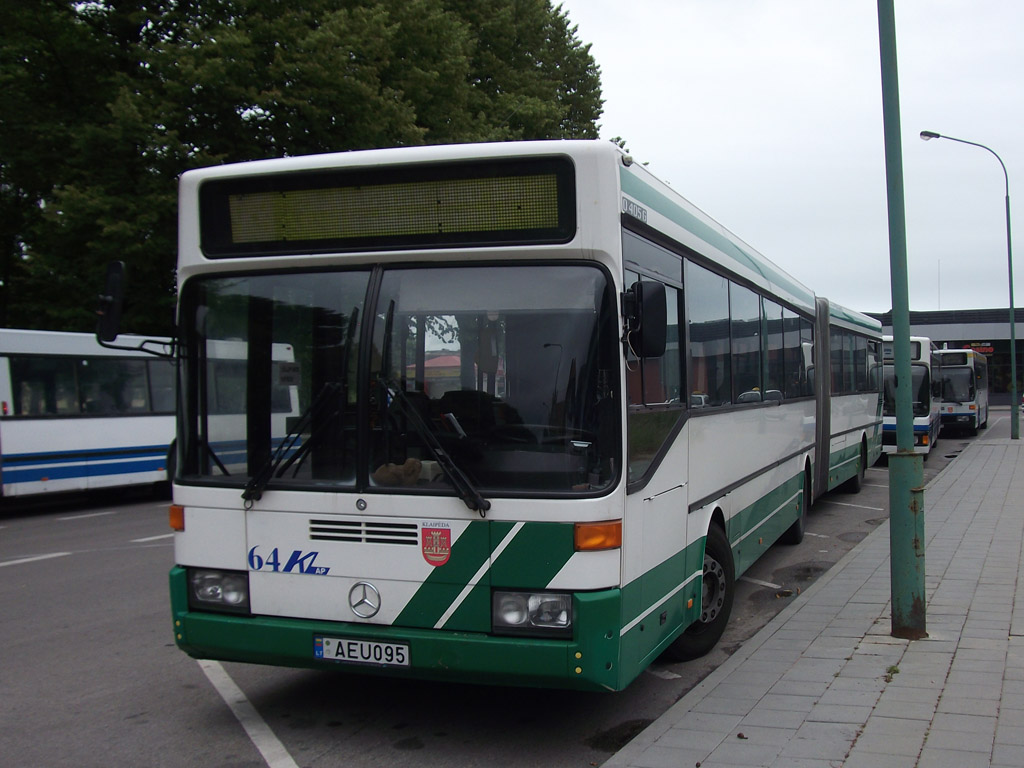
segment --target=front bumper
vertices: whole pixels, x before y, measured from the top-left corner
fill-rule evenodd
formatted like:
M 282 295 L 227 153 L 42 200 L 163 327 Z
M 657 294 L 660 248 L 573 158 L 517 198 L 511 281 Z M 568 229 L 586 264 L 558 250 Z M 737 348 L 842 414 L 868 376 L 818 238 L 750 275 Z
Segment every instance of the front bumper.
M 524 637 L 500 637 L 487 634 L 265 616 L 236 615 L 191 610 L 188 605 L 185 569 L 177 566 L 170 573 L 171 608 L 177 646 L 193 658 L 330 670 L 451 682 L 497 684 L 589 690 L 619 690 L 633 678 L 622 680 L 619 667 L 620 645 L 619 633 L 620 591 L 615 589 L 575 594 L 575 637 L 565 640 Z M 314 658 L 314 638 L 318 635 L 408 644 L 411 665 L 403 668 L 344 664 Z

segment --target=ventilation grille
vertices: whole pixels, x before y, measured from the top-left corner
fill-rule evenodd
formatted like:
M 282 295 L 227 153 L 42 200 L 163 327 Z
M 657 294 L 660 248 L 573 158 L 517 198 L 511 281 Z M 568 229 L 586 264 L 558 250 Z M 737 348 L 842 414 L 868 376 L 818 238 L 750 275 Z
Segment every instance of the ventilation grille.
M 315 540 L 387 544 L 416 545 L 418 541 L 418 525 L 414 523 L 390 523 L 369 521 L 311 520 L 309 525 L 310 539 Z

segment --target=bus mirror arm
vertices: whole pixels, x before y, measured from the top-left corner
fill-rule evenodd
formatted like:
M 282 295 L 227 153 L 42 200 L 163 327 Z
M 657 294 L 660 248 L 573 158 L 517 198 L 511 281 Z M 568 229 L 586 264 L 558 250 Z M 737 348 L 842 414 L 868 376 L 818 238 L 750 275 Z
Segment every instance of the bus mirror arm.
M 119 336 L 126 281 L 125 263 L 121 261 L 112 261 L 108 265 L 104 290 L 98 297 L 96 339 L 101 346 L 112 349 L 131 351 L 140 351 L 160 357 L 174 358 L 174 341 L 169 344 L 146 338 L 134 346 L 113 344 L 112 342 Z

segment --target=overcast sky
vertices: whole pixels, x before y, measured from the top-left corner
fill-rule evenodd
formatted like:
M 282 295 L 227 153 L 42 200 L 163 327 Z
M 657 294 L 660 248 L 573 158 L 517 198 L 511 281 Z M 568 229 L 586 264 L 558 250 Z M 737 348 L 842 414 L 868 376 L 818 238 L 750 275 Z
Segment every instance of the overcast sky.
M 601 138 L 623 137 L 632 155 L 701 209 L 820 295 L 861 311 L 887 311 L 891 302 L 877 5 L 869 0 L 565 0 L 561 4 L 600 66 L 604 100 Z M 920 141 L 923 129 L 987 145 L 1000 155 L 1009 173 L 1013 227 L 1020 245 L 1015 274 L 1015 306 L 1024 306 L 1024 195 L 1013 197 L 1024 186 L 1024 0 L 895 0 L 911 310 L 1008 307 L 1004 177 L 996 158 L 984 150 L 944 140 Z

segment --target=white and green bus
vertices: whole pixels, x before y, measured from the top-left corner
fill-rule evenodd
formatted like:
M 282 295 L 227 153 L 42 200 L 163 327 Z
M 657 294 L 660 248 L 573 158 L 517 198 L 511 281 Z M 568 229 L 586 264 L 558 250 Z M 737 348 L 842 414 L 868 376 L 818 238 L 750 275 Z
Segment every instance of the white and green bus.
M 729 619 L 735 580 L 778 539 L 799 543 L 812 499 L 842 484 L 855 491 L 881 447 L 880 325 L 864 315 L 831 305 L 755 252 L 607 141 L 565 141 L 401 148 L 260 161 L 192 171 L 181 176 L 178 337 L 180 405 L 174 492 L 175 564 L 170 576 L 174 631 L 179 647 L 193 657 L 432 679 L 600 690 L 622 690 L 661 653 L 689 659 L 713 648 Z M 208 405 L 213 349 L 228 341 L 245 345 L 245 411 L 229 426 Z M 283 385 L 298 392 L 294 417 L 274 420 L 271 393 Z M 293 366 L 272 366 L 274 344 L 293 349 Z M 217 432 L 232 436 L 230 463 Z

